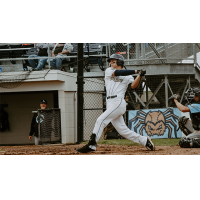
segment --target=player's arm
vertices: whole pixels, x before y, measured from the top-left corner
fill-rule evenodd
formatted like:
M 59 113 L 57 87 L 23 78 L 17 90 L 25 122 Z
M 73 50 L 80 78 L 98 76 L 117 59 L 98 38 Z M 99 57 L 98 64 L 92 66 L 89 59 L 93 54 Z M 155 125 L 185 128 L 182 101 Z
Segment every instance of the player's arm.
M 145 75 L 146 74 L 146 70 L 144 69 L 140 69 L 142 70 L 137 70 L 138 75 L 135 80 L 130 79 L 129 82 L 129 87 L 131 87 L 131 89 L 138 89 L 140 86 L 142 82 L 142 81 L 141 77 Z
M 138 70 L 115 70 L 112 75 L 113 76 L 126 76 L 134 74 L 137 74 L 138 72 Z
M 52 57 L 56 57 L 55 56 L 54 52 L 58 44 L 57 42 L 56 44 L 53 48 L 51 54 Z
M 140 82 L 141 77 L 142 76 L 138 75 L 135 80 L 131 83 L 131 89 L 135 89 L 138 85 Z
M 62 54 L 66 54 L 70 52 L 67 50 L 59 53 L 58 54 L 58 55 Z
M 181 104 L 182 103 L 179 103 L 177 99 L 174 99 L 174 101 L 178 109 L 182 112 L 190 112 L 190 108 Z

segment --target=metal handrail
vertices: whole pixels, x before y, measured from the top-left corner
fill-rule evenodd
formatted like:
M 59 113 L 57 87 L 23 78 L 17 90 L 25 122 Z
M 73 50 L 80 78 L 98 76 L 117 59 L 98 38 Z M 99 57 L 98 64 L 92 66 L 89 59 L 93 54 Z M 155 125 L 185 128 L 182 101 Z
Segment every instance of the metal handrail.
M 38 59 L 47 59 L 51 58 L 49 59 L 54 58 L 77 58 L 77 56 L 58 56 L 54 57 L 50 56 L 52 57 L 37 57 L 33 58 L 35 57 L 31 58 L 23 58 L 25 57 L 18 58 L 14 58 L 4 59 L 5 58 L 1 59 L 0 60 L 1 61 L 10 61 L 12 59 L 13 61 L 16 60 L 23 60 Z M 93 57 L 101 57 L 105 56 L 106 58 L 106 54 L 100 54 L 96 55 L 89 55 L 90 56 L 88 57 L 88 55 L 85 55 L 83 56 L 86 58 Z
M 179 56 L 178 54 L 185 50 L 185 46 L 178 48 L 179 43 L 165 43 L 168 45 L 166 50 L 164 43 L 160 45 L 155 46 L 155 50 L 153 45 L 155 44 L 151 43 L 151 51 L 150 50 L 149 52 L 150 48 L 146 49 L 141 45 L 145 45 L 141 43 L 135 43 L 135 53 L 132 54 L 137 54 L 136 57 L 134 55 L 131 59 L 129 56 L 130 55 L 132 55 L 130 51 L 129 42 L 125 45 L 122 46 L 127 46 L 127 50 L 128 54 L 126 55 L 124 60 L 127 66 L 128 65 L 139 64 L 139 62 L 141 62 L 140 66 L 146 63 L 145 61 L 160 61 L 160 62 L 164 60 L 166 64 L 168 63 L 168 59 L 177 63 L 182 60 L 186 60 L 190 61 L 190 64 L 193 60 L 194 64 L 196 62 L 195 57 L 197 52 L 195 49 L 195 44 L 200 50 L 200 45 L 196 43 L 193 44 L 193 50 L 192 54 L 195 56 L 192 58 L 188 57 L 185 56 L 187 55 Z M 32 60 L 43 59 L 49 59 L 48 64 L 50 69 L 50 59 L 55 58 L 50 55 L 43 57 L 35 57 L 29 58 L 27 54 L 23 54 L 20 58 L 0 58 L 0 61 L 7 61 L 14 60 L 12 61 L 23 60 L 27 60 L 34 59 Z M 106 43 L 106 54 L 104 54 L 88 55 L 86 54 L 82 57 L 87 58 L 91 57 L 95 58 L 102 57 L 106 58 L 110 56 L 110 55 L 115 52 L 111 52 L 111 48 L 110 43 Z M 29 50 L 32 48 L 10 48 L 8 49 L 0 49 L 0 52 L 5 51 Z M 56 58 L 77 58 L 76 54 L 72 54 L 77 52 L 71 52 L 71 55 L 69 52 L 69 55 L 65 56 L 61 56 L 57 55 Z M 174 54 L 170 54 L 170 52 L 167 52 L 171 48 L 176 48 L 176 44 L 177 46 L 176 52 L 172 49 Z M 157 55 L 158 57 L 151 57 L 155 55 L 156 56 Z M 108 63 L 106 62 L 107 63 L 107 67 L 108 67 Z M 48 49 L 50 50 L 49 46 Z M 153 47 L 154 50 L 152 50 Z M 162 54 L 165 53 L 165 55 Z
M 0 51 L 9 51 L 22 50 L 28 50 L 32 48 L 11 48 L 9 49 L 0 49 Z

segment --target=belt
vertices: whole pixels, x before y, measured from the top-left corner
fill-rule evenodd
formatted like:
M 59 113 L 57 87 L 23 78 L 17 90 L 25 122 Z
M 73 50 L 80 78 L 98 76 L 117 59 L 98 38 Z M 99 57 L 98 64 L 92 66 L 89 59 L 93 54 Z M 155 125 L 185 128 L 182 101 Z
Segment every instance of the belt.
M 107 99 L 111 99 L 117 97 L 117 95 L 113 95 L 115 96 L 108 96 Z

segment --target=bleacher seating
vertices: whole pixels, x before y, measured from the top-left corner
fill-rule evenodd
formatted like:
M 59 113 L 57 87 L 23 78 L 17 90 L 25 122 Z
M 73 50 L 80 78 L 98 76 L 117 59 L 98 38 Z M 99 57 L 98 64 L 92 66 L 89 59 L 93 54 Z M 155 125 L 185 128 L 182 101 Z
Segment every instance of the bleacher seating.
M 23 48 L 33 48 L 34 46 L 34 44 L 22 44 Z
M 83 52 L 85 56 L 91 56 L 92 54 L 92 57 L 90 57 L 85 60 L 84 61 L 84 67 L 87 72 L 91 71 L 90 70 L 89 64 L 98 64 L 100 69 L 103 71 L 104 71 L 104 68 L 102 58 L 97 55 L 104 54 L 105 54 L 106 50 L 106 46 L 104 42 L 104 44 L 98 43 L 84 43 L 83 48 Z M 73 47 L 74 47 L 73 51 L 68 54 L 70 56 L 78 55 L 77 54 L 77 43 L 72 43 Z M 70 67 L 74 67 L 74 65 L 77 60 L 77 58 L 73 58 L 69 59 L 71 60 L 69 64 Z M 95 56 L 96 54 L 96 58 Z M 70 64 L 71 63 L 73 64 Z
M 85 58 L 83 62 L 85 70 L 88 72 L 90 71 L 90 64 L 97 64 L 102 71 L 104 71 L 103 56 L 101 56 L 102 54 L 106 55 L 106 44 L 104 43 L 83 43 L 83 53 Z M 38 53 L 37 48 L 34 48 L 34 44 L 17 44 L 13 43 L 13 44 L 5 44 L 0 45 L 0 49 L 10 49 L 6 51 L 0 51 L 0 58 L 10 58 L 10 61 L 13 65 L 17 62 L 11 59 L 16 58 L 27 58 L 31 55 L 37 55 Z M 73 51 L 68 54 L 68 56 L 74 56 L 74 58 L 70 58 L 70 61 L 63 60 L 63 64 L 64 68 L 66 67 L 70 70 L 76 66 L 77 66 L 77 52 L 78 44 L 76 43 L 72 43 L 73 47 Z M 29 64 L 28 60 L 22 60 L 22 62 L 24 70 L 26 70 L 29 65 Z M 25 48 L 24 50 L 22 49 Z M 29 48 L 31 49 L 26 49 Z
M 89 64 L 98 64 L 100 69 L 103 71 L 104 71 L 103 60 L 102 62 L 102 57 L 99 57 L 98 55 L 102 54 L 103 46 L 99 43 L 95 44 L 89 44 L 89 56 L 92 55 L 93 55 L 93 56 L 88 58 L 88 62 L 85 66 L 86 71 L 87 71 L 91 70 L 89 68 Z M 96 58 L 95 55 L 97 55 L 97 56 Z
M 10 56 L 10 55 L 9 51 L 0 51 L 0 59 L 3 58 L 9 58 Z M 0 49 L 9 49 L 9 46 L 7 45 L 0 45 Z M 0 63 L 1 65 L 1 61 Z
M 11 49 L 10 53 L 10 58 L 18 58 L 22 57 L 23 53 L 24 55 L 24 50 L 12 50 L 12 49 L 23 48 L 22 44 L 12 45 L 14 44 L 10 45 L 9 44 L 9 49 Z M 16 64 L 16 61 L 11 60 L 12 65 L 13 64 Z
M 36 48 L 32 48 L 28 50 L 27 50 L 25 54 L 22 56 L 25 58 L 27 58 L 31 55 L 37 55 L 38 53 L 38 49 Z M 27 68 L 28 65 L 29 67 L 29 63 L 28 60 L 24 60 L 23 65 L 24 70 L 28 69 Z M 36 61 L 37 63 L 37 60 Z
M 29 48 L 35 46 L 32 44 L 6 44 L 4 45 L 0 45 L 0 49 L 9 49 L 9 52 L 8 50 L 2 51 L 0 51 L 0 59 L 3 58 L 10 58 L 10 62 L 13 64 L 16 64 L 16 61 L 12 60 L 12 58 L 19 58 L 23 57 L 23 55 L 29 50 L 25 49 L 23 51 L 23 48 Z

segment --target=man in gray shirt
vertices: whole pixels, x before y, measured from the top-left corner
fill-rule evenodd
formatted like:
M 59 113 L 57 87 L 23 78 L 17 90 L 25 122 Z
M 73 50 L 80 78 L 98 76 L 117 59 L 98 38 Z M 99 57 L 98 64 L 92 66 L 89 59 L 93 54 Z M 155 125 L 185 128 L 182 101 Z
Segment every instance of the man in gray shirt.
M 61 70 L 62 62 L 64 60 L 70 61 L 70 58 L 63 58 L 63 56 L 67 56 L 68 53 L 72 51 L 73 51 L 73 47 L 71 43 L 57 43 L 54 47 L 52 51 L 52 57 L 55 57 L 50 59 L 50 63 L 51 67 L 56 68 L 59 70 Z

